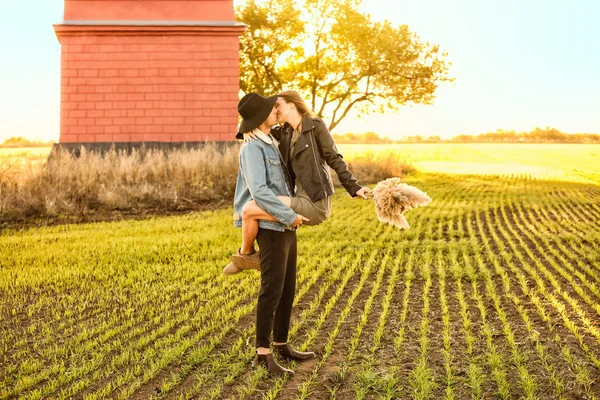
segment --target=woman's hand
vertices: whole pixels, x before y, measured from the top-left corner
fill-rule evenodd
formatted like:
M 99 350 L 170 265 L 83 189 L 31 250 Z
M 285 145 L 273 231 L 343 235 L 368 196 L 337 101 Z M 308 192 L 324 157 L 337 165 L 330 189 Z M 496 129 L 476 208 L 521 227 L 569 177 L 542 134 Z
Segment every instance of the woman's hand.
M 248 132 L 243 134 L 243 139 L 245 143 L 250 142 L 255 139 L 256 139 L 256 134 L 252 132 Z
M 356 198 L 360 197 L 366 200 L 370 197 L 368 196 L 372 196 L 372 194 L 371 190 L 367 187 L 363 187 L 355 194 L 354 198 Z

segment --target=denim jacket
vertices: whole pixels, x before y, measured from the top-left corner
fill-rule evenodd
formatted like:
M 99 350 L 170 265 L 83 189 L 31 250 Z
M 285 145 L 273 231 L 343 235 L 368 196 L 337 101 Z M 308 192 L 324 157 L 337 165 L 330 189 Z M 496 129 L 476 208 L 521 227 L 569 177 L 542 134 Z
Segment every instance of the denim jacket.
M 269 135 L 274 142 L 270 144 L 261 139 L 242 144 L 239 154 L 239 166 L 234 201 L 234 227 L 242 227 L 241 215 L 243 206 L 249 201 L 254 200 L 258 206 L 276 218 L 279 222 L 259 220 L 259 227 L 282 232 L 296 220 L 296 213 L 280 201 L 276 196 L 292 196 L 284 174 L 275 140 Z

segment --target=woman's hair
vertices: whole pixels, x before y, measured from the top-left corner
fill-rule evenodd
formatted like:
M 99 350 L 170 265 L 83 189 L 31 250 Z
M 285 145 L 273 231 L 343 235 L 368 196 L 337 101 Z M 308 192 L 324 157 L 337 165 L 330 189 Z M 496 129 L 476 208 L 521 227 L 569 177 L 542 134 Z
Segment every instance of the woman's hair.
M 288 103 L 293 103 L 296 107 L 302 116 L 307 115 L 307 114 L 314 117 L 317 115 L 312 111 L 310 110 L 298 92 L 291 90 L 287 91 L 283 91 L 278 94 L 278 96 Z

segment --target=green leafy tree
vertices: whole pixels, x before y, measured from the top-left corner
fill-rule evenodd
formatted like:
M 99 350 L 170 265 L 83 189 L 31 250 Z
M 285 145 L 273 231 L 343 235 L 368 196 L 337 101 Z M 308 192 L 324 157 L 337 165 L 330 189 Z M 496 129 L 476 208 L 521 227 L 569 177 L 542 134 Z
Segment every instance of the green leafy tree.
M 369 15 L 359 11 L 361 0 L 248 0 L 236 8 L 237 19 L 249 26 L 240 39 L 241 53 L 241 71 L 240 86 L 243 93 L 256 92 L 266 95 L 287 89 L 299 90 L 317 114 L 329 121 L 329 128 L 333 130 L 352 109 L 360 113 L 394 111 L 407 103 L 432 104 L 438 84 L 449 80 L 447 54 L 440 51 L 439 46 L 422 42 L 406 25 L 394 26 L 388 21 L 373 21 Z

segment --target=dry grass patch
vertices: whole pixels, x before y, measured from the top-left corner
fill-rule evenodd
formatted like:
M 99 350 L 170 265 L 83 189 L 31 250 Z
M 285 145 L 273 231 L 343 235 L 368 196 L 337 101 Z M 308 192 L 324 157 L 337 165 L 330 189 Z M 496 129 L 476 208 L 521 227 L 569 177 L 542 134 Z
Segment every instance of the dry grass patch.
M 44 163 L 39 157 L 15 160 L 15 157 L 5 158 L 0 161 L 11 164 L 11 168 L 0 169 L 0 220 L 7 222 L 24 221 L 39 218 L 62 218 L 66 216 L 80 220 L 101 219 L 108 213 L 146 215 L 212 208 L 223 203 L 229 204 L 233 199 L 237 174 L 239 145 L 220 146 L 208 142 L 202 149 L 176 149 L 167 151 L 144 149 L 135 150 L 130 153 L 113 150 L 103 154 L 82 150 L 79 158 L 63 150 L 55 151 L 49 161 Z M 392 176 L 402 176 L 415 169 L 399 160 L 399 156 L 392 153 L 380 153 L 358 156 L 349 161 L 349 166 L 362 184 L 372 183 Z M 334 173 L 334 182 L 339 183 Z
M 204 203 L 233 197 L 238 163 L 238 146 L 228 146 L 222 150 L 212 143 L 198 149 L 179 149 L 166 152 L 158 150 L 135 150 L 130 153 L 111 151 L 105 154 L 82 151 L 80 157 L 76 157 L 65 151 L 56 151 L 43 168 L 25 168 L 21 174 L 0 174 L 0 216 L 4 219 L 22 218 L 29 216 L 55 216 L 63 213 L 81 215 L 98 210 L 138 210 L 147 208 L 165 210 L 193 209 Z

